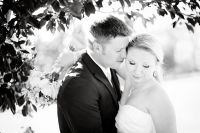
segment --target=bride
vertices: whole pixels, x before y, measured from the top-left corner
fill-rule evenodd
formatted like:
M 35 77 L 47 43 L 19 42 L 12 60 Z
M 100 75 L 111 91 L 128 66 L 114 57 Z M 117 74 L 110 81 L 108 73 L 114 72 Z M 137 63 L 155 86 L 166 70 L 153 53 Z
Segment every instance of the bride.
M 125 86 L 120 103 L 120 107 L 118 113 L 116 117 L 116 126 L 119 133 L 176 133 L 176 123 L 174 110 L 170 101 L 166 93 L 162 88 L 160 84 L 161 76 L 160 69 L 163 58 L 162 50 L 151 36 L 146 34 L 142 34 L 134 37 L 129 43 L 127 47 L 127 56 L 125 62 L 125 69 L 120 68 L 118 71 L 123 73 L 122 70 L 126 70 L 125 82 Z
M 177 133 L 176 124 L 175 113 L 172 105 L 166 93 L 160 85 L 160 81 L 162 77 L 160 73 L 161 65 L 163 60 L 163 56 L 162 51 L 152 36 L 147 34 L 139 34 L 132 38 L 128 45 L 126 49 L 127 55 L 125 61 L 119 67 L 117 71 L 120 77 L 124 78 L 125 84 L 121 100 L 120 101 L 120 107 L 117 115 L 115 119 L 117 128 L 119 133 Z M 84 50 L 76 52 L 68 52 L 63 54 L 61 58 L 67 57 L 67 56 L 71 55 L 71 61 L 69 60 L 65 64 L 61 61 L 63 65 L 67 65 L 68 66 L 74 63 L 81 54 L 86 51 Z M 57 65 L 62 65 L 58 63 Z

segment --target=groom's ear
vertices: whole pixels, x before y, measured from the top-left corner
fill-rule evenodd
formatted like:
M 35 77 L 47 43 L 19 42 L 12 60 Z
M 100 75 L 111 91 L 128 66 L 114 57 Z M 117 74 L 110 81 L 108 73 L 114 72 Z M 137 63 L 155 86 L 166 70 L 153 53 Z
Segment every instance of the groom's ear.
M 96 42 L 93 43 L 93 48 L 96 53 L 101 54 L 103 50 L 102 45 Z

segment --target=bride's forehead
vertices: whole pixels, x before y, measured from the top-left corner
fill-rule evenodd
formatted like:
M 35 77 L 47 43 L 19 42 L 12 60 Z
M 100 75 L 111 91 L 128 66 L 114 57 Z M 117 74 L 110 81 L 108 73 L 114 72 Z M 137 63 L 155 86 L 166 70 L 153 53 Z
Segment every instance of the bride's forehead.
M 152 59 L 156 58 L 154 54 L 150 51 L 144 49 L 132 48 L 130 49 L 129 49 L 127 54 L 127 58 L 133 58 L 148 59 Z
M 135 54 L 134 53 L 138 54 L 151 53 L 151 51 L 149 49 L 137 47 L 129 47 L 127 52 L 131 54 Z

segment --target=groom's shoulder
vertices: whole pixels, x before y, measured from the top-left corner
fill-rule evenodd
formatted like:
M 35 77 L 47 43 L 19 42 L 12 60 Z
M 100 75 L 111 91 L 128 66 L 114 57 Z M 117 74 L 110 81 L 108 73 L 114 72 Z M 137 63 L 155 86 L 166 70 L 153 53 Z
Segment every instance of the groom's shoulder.
M 73 65 L 71 69 L 70 69 L 68 73 L 67 72 L 63 80 L 62 81 L 61 85 L 59 89 L 58 98 L 64 98 L 66 93 L 68 94 L 73 93 L 77 91 L 78 91 L 78 92 L 84 88 L 85 89 L 83 90 L 91 88 L 88 86 L 92 86 L 94 84 L 91 82 L 92 78 L 90 72 L 88 71 L 86 66 L 81 62 L 78 61 L 77 63 Z
M 70 80 L 74 80 L 72 81 L 74 82 L 78 82 L 82 79 L 87 79 L 88 75 L 90 75 L 87 67 L 83 62 L 82 60 L 78 60 L 68 71 L 65 75 L 62 82 L 64 83 L 62 84 L 66 83 L 68 84 L 69 82 L 73 82 Z

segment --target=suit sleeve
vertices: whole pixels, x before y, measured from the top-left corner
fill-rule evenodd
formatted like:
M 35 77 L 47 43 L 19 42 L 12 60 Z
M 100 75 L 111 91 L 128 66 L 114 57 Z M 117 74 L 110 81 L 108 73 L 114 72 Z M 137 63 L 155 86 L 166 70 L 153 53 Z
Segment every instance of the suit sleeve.
M 98 94 L 96 90 L 95 86 L 89 83 L 88 80 L 82 79 L 72 78 L 68 84 L 63 84 L 63 86 L 59 89 L 62 89 L 62 93 L 61 91 L 58 98 L 58 119 L 61 132 L 62 133 L 67 133 L 68 131 L 71 127 L 72 126 L 75 131 L 75 132 L 82 133 L 103 133 L 102 127 L 101 118 L 98 101 Z

